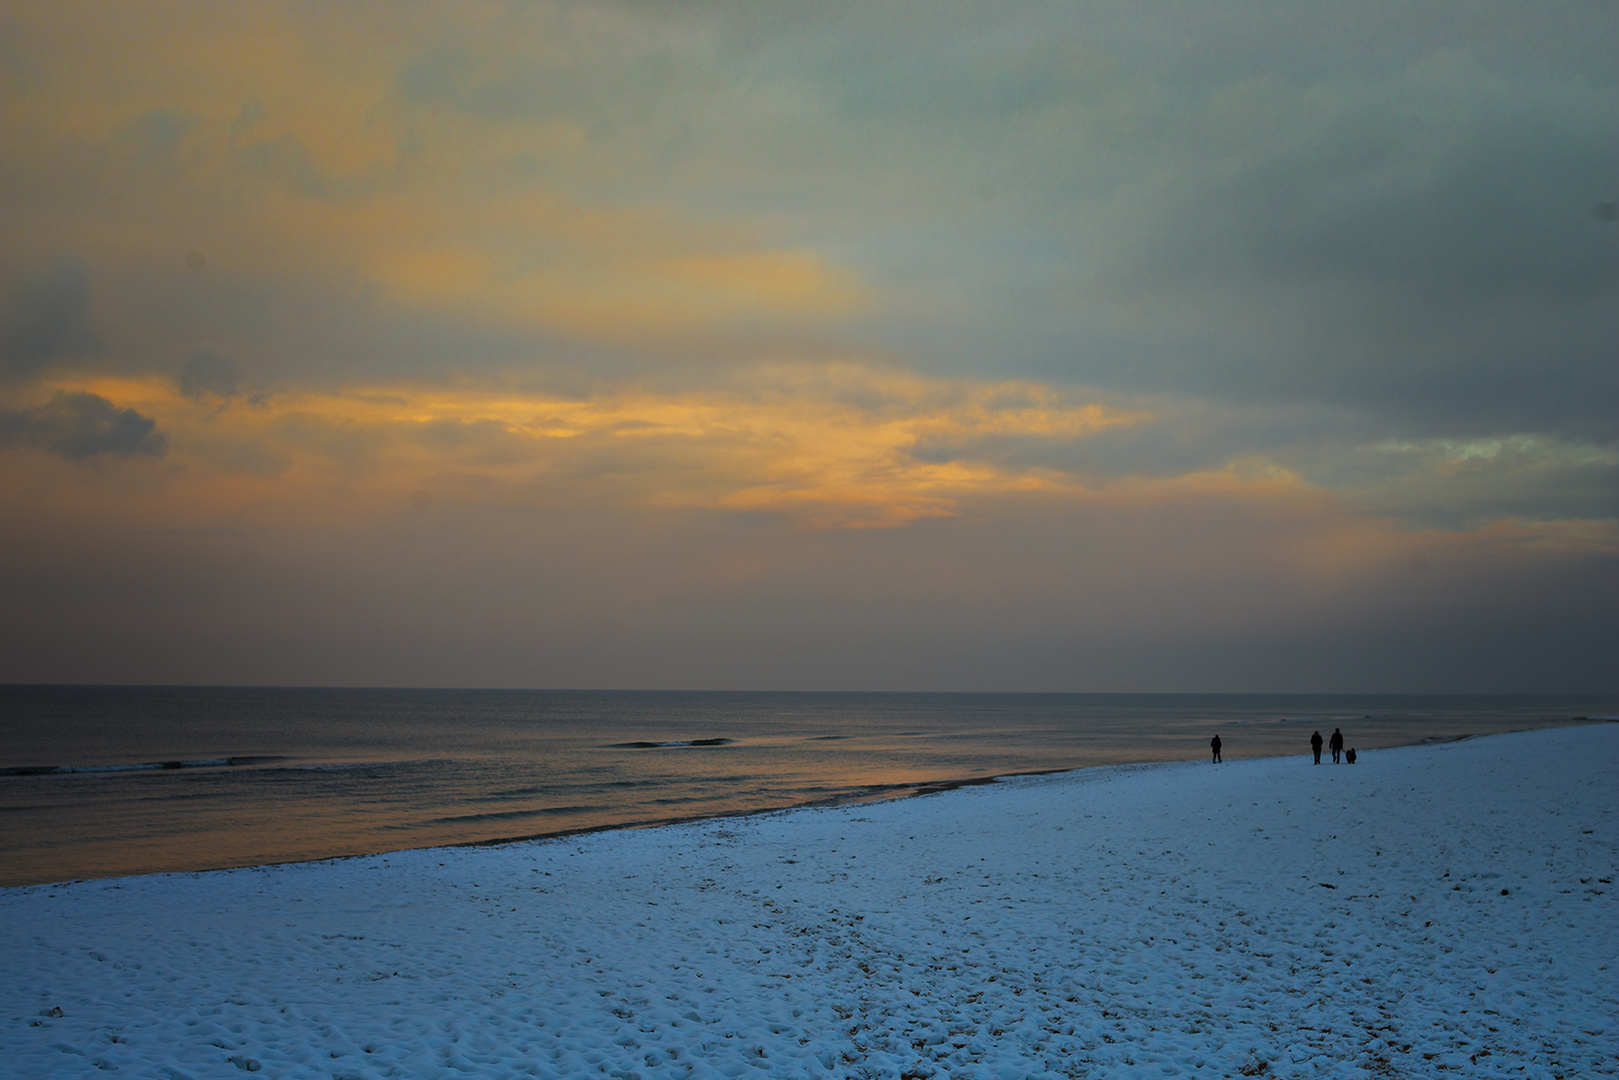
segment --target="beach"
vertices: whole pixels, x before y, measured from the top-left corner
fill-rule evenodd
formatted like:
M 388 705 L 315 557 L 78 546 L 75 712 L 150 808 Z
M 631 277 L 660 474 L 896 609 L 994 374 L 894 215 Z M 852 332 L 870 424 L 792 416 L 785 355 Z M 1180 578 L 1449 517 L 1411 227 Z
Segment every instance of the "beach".
M 1619 725 L 1602 724 L 1495 735 L 1438 745 L 1362 751 L 1358 765 L 1311 765 L 1308 756 L 1083 769 L 866 804 L 804 809 L 501 845 L 425 849 L 321 862 L 32 886 L 0 891 L 0 1073 L 9 1076 L 233 1077 L 666 1077 L 1377 1076 L 1562 1077 L 1619 1075 L 1619 916 L 1612 884 L 1619 859 Z
M 0 686 L 0 887 L 155 873 L 214 870 L 652 825 L 793 807 L 863 801 L 1011 774 L 1203 758 L 1216 731 L 1236 758 L 1296 754 L 1312 732 L 1343 726 L 1362 750 L 1566 724 L 1615 711 L 1616 699 L 1581 695 L 1188 694 L 1015 694 L 535 691 L 201 687 Z

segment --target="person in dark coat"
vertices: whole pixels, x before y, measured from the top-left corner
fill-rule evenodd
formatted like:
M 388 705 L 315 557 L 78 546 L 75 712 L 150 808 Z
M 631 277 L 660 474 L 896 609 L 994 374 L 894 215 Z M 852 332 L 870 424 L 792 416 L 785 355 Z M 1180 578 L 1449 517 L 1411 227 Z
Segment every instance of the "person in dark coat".
M 1210 742 L 1213 758 L 1213 763 L 1221 763 L 1221 752 L 1222 742 L 1220 737 L 1217 733 Z
M 1320 761 L 1323 744 L 1323 739 L 1319 731 L 1315 731 L 1311 737 L 1310 742 L 1314 757 L 1314 764 L 1320 765 Z
M 1333 763 L 1340 763 L 1340 755 L 1344 747 L 1344 740 L 1340 729 L 1336 728 L 1330 740 L 1329 745 L 1332 755 Z

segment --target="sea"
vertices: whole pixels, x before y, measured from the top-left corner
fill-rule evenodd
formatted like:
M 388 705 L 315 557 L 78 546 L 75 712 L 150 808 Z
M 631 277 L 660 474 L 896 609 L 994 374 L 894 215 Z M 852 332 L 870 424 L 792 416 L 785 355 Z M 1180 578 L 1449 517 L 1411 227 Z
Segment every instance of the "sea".
M 0 686 L 0 886 L 325 859 L 411 848 L 495 842 L 930 793 L 999 776 L 1141 762 L 1208 760 L 1210 737 L 1221 735 L 1225 760 L 1290 754 L 1309 764 L 1309 735 L 1341 728 L 1349 745 L 1361 751 L 1554 725 L 1599 722 L 1619 714 L 1619 698 L 1561 696 L 711 692 L 55 686 Z M 1376 754 L 1366 754 L 1357 768 L 1376 768 Z

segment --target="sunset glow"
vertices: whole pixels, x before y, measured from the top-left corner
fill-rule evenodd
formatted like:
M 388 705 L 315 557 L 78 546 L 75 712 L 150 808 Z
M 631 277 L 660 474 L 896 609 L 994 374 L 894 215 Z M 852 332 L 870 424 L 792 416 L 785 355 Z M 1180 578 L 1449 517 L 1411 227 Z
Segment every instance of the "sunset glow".
M 1595 40 L 1549 15 L 1532 26 L 1417 12 L 1389 23 L 1318 11 L 1282 27 L 1256 7 L 1237 17 L 1052 5 L 968 12 L 836 5 L 811 11 L 629 4 L 240 5 L 0 4 L 0 491 L 6 680 L 1082 689 L 1385 688 L 1569 689 L 1611 681 L 1612 605 L 1619 597 L 1619 455 L 1613 326 L 1619 325 L 1619 231 L 1599 210 L 1618 198 L 1619 76 Z

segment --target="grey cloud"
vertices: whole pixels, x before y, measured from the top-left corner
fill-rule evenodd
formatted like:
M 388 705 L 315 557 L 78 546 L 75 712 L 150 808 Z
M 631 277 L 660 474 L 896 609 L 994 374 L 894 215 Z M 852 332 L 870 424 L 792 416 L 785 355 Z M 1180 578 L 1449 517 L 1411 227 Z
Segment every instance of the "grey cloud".
M 447 378 L 501 371 L 567 370 L 599 377 L 602 367 L 613 361 L 602 348 L 527 329 L 518 329 L 393 301 L 381 291 L 350 280 L 313 274 L 233 278 L 224 273 L 191 274 L 179 268 L 161 274 L 137 266 L 110 278 L 107 288 L 123 310 L 139 313 L 141 338 L 156 343 L 152 348 L 133 348 L 102 358 L 124 370 L 158 373 L 185 392 L 220 393 L 234 380 L 236 396 L 250 398 L 292 387 L 328 387 L 356 382 Z M 615 362 L 630 370 L 630 357 Z
M 839 110 L 853 117 L 883 115 L 960 124 L 964 121 L 1007 121 L 1095 96 L 1105 83 L 1106 66 L 1102 58 L 1067 41 L 1049 39 L 993 41 L 970 48 L 944 48 L 920 55 L 888 52 L 884 43 L 869 43 L 870 55 L 848 57 L 837 77 L 834 102 Z
M 181 370 L 178 382 L 182 395 L 193 400 L 212 398 L 227 401 L 236 397 L 239 392 L 239 375 L 238 364 L 231 358 L 204 351 L 193 354 L 185 362 Z
M 124 137 L 147 148 L 150 153 L 165 155 L 173 153 L 182 137 L 196 122 L 196 116 L 171 109 L 159 109 L 145 112 L 122 128 Z
M 334 184 L 322 171 L 302 143 L 287 134 L 274 139 L 255 142 L 242 146 L 236 153 L 237 159 L 247 172 L 301 194 L 312 197 L 324 197 L 333 190 Z
M 488 120 L 500 122 L 541 122 L 562 119 L 582 126 L 598 138 L 633 132 L 641 139 L 679 138 L 705 111 L 699 102 L 725 89 L 700 42 L 701 34 L 672 32 L 658 19 L 551 19 L 532 11 L 530 17 L 512 20 L 506 37 L 531 43 L 524 53 L 493 59 L 483 51 L 454 43 L 440 44 L 419 54 L 399 75 L 398 88 L 411 103 L 452 108 Z
M 78 262 L 62 261 L 47 272 L 25 283 L 14 296 L 0 354 L 0 371 L 11 380 L 32 378 L 52 365 L 94 351 L 99 344 L 90 324 L 91 304 L 89 274 Z
M 262 105 L 256 102 L 249 102 L 242 105 L 230 126 L 230 132 L 233 137 L 242 137 L 250 132 L 266 118 L 266 111 Z
M 1577 439 L 1610 439 L 1619 386 L 1611 328 L 1619 322 L 1619 267 L 1613 231 L 1591 208 L 1612 200 L 1619 169 L 1619 91 L 1611 62 L 1593 40 L 1616 28 L 1612 6 L 1570 4 L 1529 18 L 1513 6 L 1369 4 L 1348 12 L 1263 4 L 1201 9 L 1149 4 L 1026 5 L 992 22 L 963 9 L 888 7 L 797 24 L 779 12 L 753 44 L 832 106 L 791 120 L 820 160 L 783 144 L 805 179 L 773 178 L 823 244 L 860 264 L 888 302 L 866 332 L 938 369 L 982 373 L 989 367 L 1134 392 L 1178 391 L 1233 403 L 1308 404 L 1359 411 L 1374 430 L 1394 426 L 1425 435 L 1542 430 Z M 725 158 L 746 163 L 763 140 Z
M 1146 275 L 1201 279 L 1237 273 L 1284 284 L 1304 275 L 1338 284 L 1418 292 L 1424 304 L 1443 305 L 1515 295 L 1576 302 L 1609 293 L 1619 278 L 1609 236 L 1592 224 L 1589 207 L 1611 187 L 1619 159 L 1619 94 L 1562 82 L 1502 82 L 1461 55 L 1421 63 L 1401 78 L 1376 86 L 1363 82 L 1311 87 L 1299 100 L 1275 103 L 1287 115 L 1282 136 L 1229 147 L 1227 160 L 1201 160 L 1202 168 L 1176 179 L 1159 210 L 1164 225 L 1141 257 Z
M 1417 444 L 1394 443 L 1345 449 L 1334 461 L 1320 460 L 1302 470 L 1306 476 L 1329 482 L 1355 504 L 1423 526 L 1451 529 L 1475 528 L 1506 516 L 1528 521 L 1583 519 L 1598 520 L 1619 516 L 1619 448 L 1559 444 L 1527 435 L 1503 439 Z
M 33 55 L 14 19 L 0 13 L 0 104 L 13 97 L 22 97 L 36 91 L 43 80 L 44 70 L 38 58 Z
M 167 451 L 168 439 L 157 427 L 156 421 L 130 408 L 120 409 L 107 399 L 91 393 L 59 391 L 43 405 L 0 412 L 0 444 L 35 448 L 71 461 L 80 461 L 104 455 L 120 457 L 162 457 Z
M 197 124 L 198 116 L 172 109 L 155 109 L 134 118 L 120 128 L 114 141 L 114 149 L 127 163 L 130 177 L 157 184 L 169 183 L 184 168 L 182 140 Z
M 1232 100 L 1202 102 L 1209 131 L 1161 149 L 1159 161 L 1143 168 L 1139 189 L 1111 201 L 1091 237 L 1092 267 L 1079 286 L 1079 312 L 1068 322 L 1079 356 L 1065 366 L 1081 379 L 1121 388 L 1178 390 L 1233 401 L 1303 401 L 1348 407 L 1436 434 L 1552 430 L 1574 438 L 1610 438 L 1619 385 L 1611 328 L 1619 323 L 1619 265 L 1612 232 L 1590 210 L 1619 176 L 1619 90 L 1571 79 L 1503 77 L 1462 56 L 1429 58 L 1376 84 L 1365 76 L 1303 88 L 1267 83 Z M 1232 110 L 1256 113 L 1225 133 L 1214 114 Z

